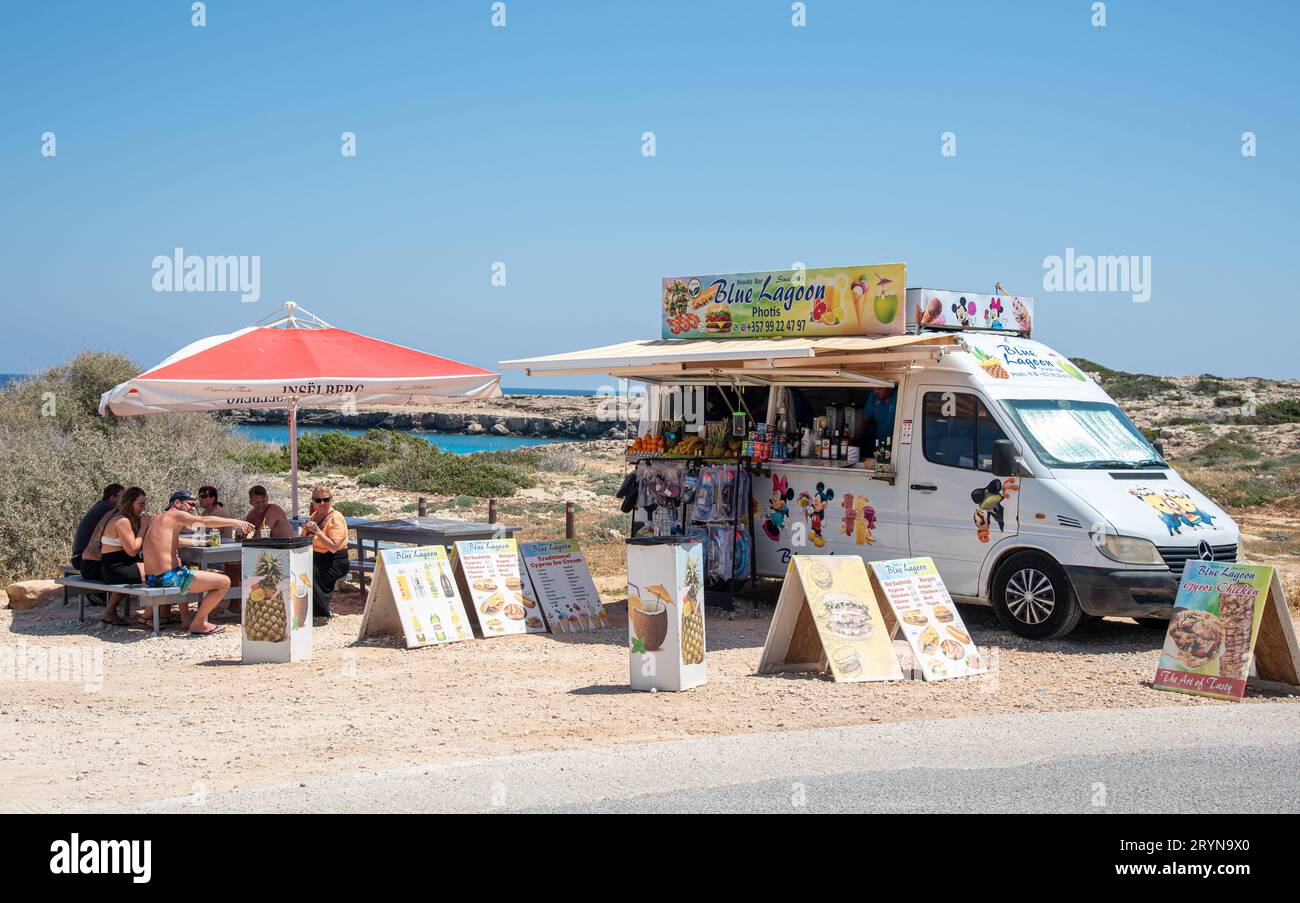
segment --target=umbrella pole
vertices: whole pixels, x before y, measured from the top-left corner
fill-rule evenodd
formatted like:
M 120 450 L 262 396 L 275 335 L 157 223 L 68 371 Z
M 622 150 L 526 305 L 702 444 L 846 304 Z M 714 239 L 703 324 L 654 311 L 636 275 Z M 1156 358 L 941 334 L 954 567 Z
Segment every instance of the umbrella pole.
M 291 501 L 292 517 L 296 523 L 299 513 L 298 455 L 297 442 L 297 404 L 296 399 L 290 401 L 288 426 L 289 438 L 289 447 L 291 463 Z

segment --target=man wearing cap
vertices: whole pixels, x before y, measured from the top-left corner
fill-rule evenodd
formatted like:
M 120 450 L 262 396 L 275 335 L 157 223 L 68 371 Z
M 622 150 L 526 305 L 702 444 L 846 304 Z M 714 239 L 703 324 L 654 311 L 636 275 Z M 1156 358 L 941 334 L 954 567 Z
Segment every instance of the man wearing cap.
M 195 515 L 196 500 L 188 491 L 178 490 L 171 495 L 166 510 L 153 519 L 143 542 L 145 582 L 150 587 L 173 587 L 185 592 L 206 593 L 192 619 L 189 615 L 188 603 L 181 603 L 181 624 L 193 635 L 205 636 L 221 632 L 223 628 L 210 624 L 206 619 L 222 600 L 232 584 L 226 574 L 190 569 L 181 564 L 178 553 L 182 532 L 198 524 L 206 528 L 231 528 L 253 534 L 253 526 L 247 522 L 221 517 L 200 517 Z

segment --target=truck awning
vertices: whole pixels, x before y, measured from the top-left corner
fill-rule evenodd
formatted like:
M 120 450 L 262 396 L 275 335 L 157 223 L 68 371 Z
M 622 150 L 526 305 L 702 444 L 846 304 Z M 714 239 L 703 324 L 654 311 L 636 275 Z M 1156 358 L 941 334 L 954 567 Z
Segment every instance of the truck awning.
M 933 358 L 943 347 L 957 345 L 960 339 L 951 334 L 925 333 L 879 337 L 822 337 L 762 339 L 718 339 L 638 340 L 581 351 L 500 362 L 501 370 L 523 370 L 529 375 L 574 375 L 605 374 L 653 382 L 687 383 L 698 380 L 706 382 L 721 374 L 758 383 L 791 383 L 808 381 L 881 382 L 863 372 L 879 365 Z

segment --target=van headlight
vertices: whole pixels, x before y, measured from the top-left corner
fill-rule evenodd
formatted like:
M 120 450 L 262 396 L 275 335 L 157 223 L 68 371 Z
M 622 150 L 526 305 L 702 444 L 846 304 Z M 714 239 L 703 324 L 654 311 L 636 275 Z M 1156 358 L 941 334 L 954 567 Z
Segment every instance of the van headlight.
M 1117 562 L 1137 565 L 1166 566 L 1154 543 L 1142 538 L 1091 532 L 1090 536 L 1095 546 L 1102 555 Z

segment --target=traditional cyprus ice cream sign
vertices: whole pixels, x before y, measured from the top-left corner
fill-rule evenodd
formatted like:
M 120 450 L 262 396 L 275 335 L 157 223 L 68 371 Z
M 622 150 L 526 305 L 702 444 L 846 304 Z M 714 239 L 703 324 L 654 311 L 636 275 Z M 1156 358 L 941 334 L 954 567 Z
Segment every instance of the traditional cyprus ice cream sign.
M 662 338 L 767 338 L 771 337 L 903 334 L 905 327 L 906 264 L 901 263 L 696 276 L 666 277 L 661 286 Z
M 1300 685 L 1300 653 L 1280 581 L 1273 567 L 1246 564 L 1191 561 L 1186 562 L 1153 686 L 1162 689 L 1235 701 L 1243 698 L 1253 659 L 1257 678 L 1293 686 Z
M 463 541 L 455 543 L 455 564 L 476 612 L 482 635 L 486 637 L 545 632 L 546 628 L 535 600 L 524 593 L 524 579 L 519 567 L 520 549 L 514 539 Z
M 363 615 L 358 640 L 368 636 L 401 634 L 405 639 L 407 649 L 473 639 L 471 624 L 452 575 L 452 565 L 443 546 L 428 547 L 389 549 L 380 552 Z
M 903 675 L 891 641 L 892 628 L 880 608 L 863 560 L 857 556 L 792 555 L 758 669 L 760 674 L 791 672 L 829 672 L 836 682 L 899 680 Z
M 519 548 L 526 567 L 526 584 L 531 583 L 532 594 L 541 602 L 552 633 L 578 633 L 602 629 L 608 626 L 608 616 L 602 603 L 577 540 L 523 542 Z
M 931 558 L 923 557 L 871 563 L 873 580 L 898 623 L 927 681 L 967 676 L 987 672 L 987 663 L 973 642 Z

